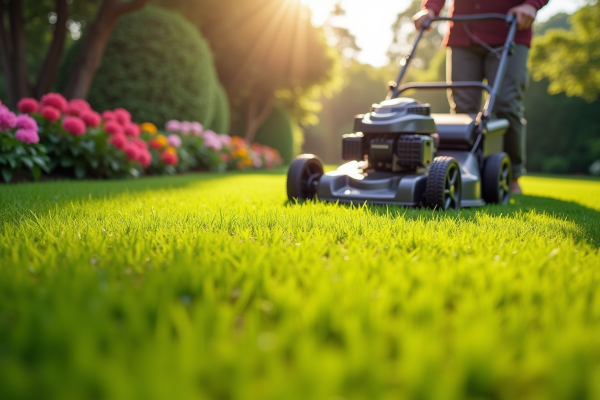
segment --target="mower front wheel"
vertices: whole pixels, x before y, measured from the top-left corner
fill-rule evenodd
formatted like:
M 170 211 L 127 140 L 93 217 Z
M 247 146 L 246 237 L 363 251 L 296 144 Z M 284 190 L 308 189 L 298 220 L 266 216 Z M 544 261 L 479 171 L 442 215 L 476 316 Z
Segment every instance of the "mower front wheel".
M 428 207 L 445 211 L 451 209 L 456 210 L 460 208 L 461 196 L 461 177 L 459 165 L 453 157 L 442 156 L 435 158 L 430 168 L 426 184 L 425 200 Z
M 324 173 L 323 164 L 319 157 L 312 154 L 302 154 L 294 159 L 289 168 L 287 178 L 287 194 L 289 201 L 311 199 L 315 197 L 316 193 L 316 186 L 320 178 Z
M 512 178 L 512 170 L 510 157 L 504 152 L 490 154 L 485 160 L 482 176 L 482 196 L 486 203 L 491 204 L 506 204 L 510 201 Z

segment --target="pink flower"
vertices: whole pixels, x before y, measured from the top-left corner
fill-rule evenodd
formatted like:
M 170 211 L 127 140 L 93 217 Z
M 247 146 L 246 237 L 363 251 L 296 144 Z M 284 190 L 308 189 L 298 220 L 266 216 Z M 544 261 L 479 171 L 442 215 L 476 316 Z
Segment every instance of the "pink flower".
M 124 132 L 126 136 L 133 137 L 138 137 L 140 134 L 140 129 L 138 125 L 131 122 L 130 122 L 124 125 Z
M 253 166 L 256 168 L 260 168 L 262 165 L 262 161 L 260 157 L 254 157 L 253 160 Z
M 231 144 L 231 138 L 229 135 L 223 134 L 218 135 L 218 136 L 222 144 L 228 146 Z
M 189 135 L 189 134 L 191 131 L 192 125 L 191 123 L 187 121 L 183 121 L 181 124 L 181 127 L 180 132 L 184 135 Z
M 169 132 L 179 132 L 181 129 L 181 124 L 179 121 L 175 120 L 169 120 L 165 125 L 165 129 Z
M 113 135 L 124 135 L 123 129 L 119 123 L 114 120 L 110 120 L 105 123 L 104 128 L 104 129 L 108 134 Z
M 134 138 L 132 141 L 139 149 L 146 150 L 148 147 L 147 143 L 143 140 L 139 138 Z
M 60 110 L 52 106 L 42 106 L 41 113 L 41 114 L 44 118 L 50 122 L 55 122 L 59 120 L 61 115 L 61 114 Z
M 38 126 L 36 121 L 28 115 L 24 114 L 23 114 L 16 116 L 16 127 L 21 129 L 32 130 L 37 132 L 38 130 Z
M 115 120 L 116 118 L 116 117 L 113 111 L 107 110 L 102 112 L 102 119 L 106 121 Z
M 182 143 L 182 141 L 180 137 L 178 135 L 174 134 L 170 134 L 167 139 L 168 139 L 168 144 L 174 147 L 180 147 Z
M 220 151 L 222 149 L 223 145 L 219 139 L 218 138 L 216 134 L 212 135 L 207 135 L 205 134 L 203 138 L 205 146 L 212 149 L 216 151 Z
M 117 121 L 124 127 L 130 123 L 131 123 L 131 115 L 126 109 L 122 108 L 118 108 L 114 110 L 113 111 L 114 115 Z
M 61 94 L 57 93 L 49 93 L 41 97 L 41 102 L 42 106 L 51 106 L 60 111 L 63 112 L 67 109 L 67 101 Z
M 201 135 L 203 131 L 203 127 L 201 123 L 197 122 L 192 122 L 191 125 L 191 133 L 196 136 L 201 136 Z
M 83 135 L 86 131 L 86 124 L 81 118 L 73 116 L 66 116 L 63 120 L 62 125 L 65 130 L 70 134 L 74 136 L 79 136 Z
M 101 118 L 100 114 L 92 110 L 87 110 L 82 113 L 80 117 L 85 122 L 86 126 L 91 127 L 96 127 L 100 126 Z
M 224 153 L 223 152 L 220 156 L 221 161 L 225 163 L 229 161 L 229 157 L 228 154 Z
M 17 107 L 20 112 L 29 114 L 37 112 L 39 109 L 39 103 L 33 98 L 23 98 L 18 102 Z
M 14 113 L 13 113 L 9 110 L 5 108 L 1 109 L 0 110 L 0 130 L 5 131 L 14 128 L 16 125 L 16 117 Z
M 85 112 L 91 110 L 91 108 L 88 102 L 82 99 L 72 99 L 68 104 L 65 113 L 68 115 L 76 116 L 80 116 Z
M 128 143 L 127 138 L 122 134 L 118 134 L 113 136 L 109 139 L 109 143 L 115 147 L 123 151 Z
M 137 161 L 139 157 L 141 152 L 135 144 L 130 142 L 125 145 L 124 151 L 127 157 L 128 158 L 132 161 Z
M 15 134 L 15 138 L 20 141 L 24 143 L 30 144 L 39 142 L 39 136 L 37 132 L 37 130 L 23 129 L 18 129 Z
M 151 153 L 146 150 L 147 151 L 142 152 L 139 157 L 138 160 L 140 164 L 143 168 L 146 168 L 151 165 L 152 159 Z

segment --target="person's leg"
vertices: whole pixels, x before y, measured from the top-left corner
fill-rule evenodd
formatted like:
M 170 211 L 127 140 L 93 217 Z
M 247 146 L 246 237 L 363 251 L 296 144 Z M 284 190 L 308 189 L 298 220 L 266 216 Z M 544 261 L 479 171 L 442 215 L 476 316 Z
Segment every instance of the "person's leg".
M 484 70 L 485 54 L 478 47 L 472 46 L 470 47 L 456 47 L 448 48 L 447 53 L 447 79 L 453 82 L 466 81 L 476 81 L 481 82 L 484 77 Z M 460 113 L 475 114 L 479 112 L 482 98 L 482 93 L 480 89 L 457 89 L 448 91 L 448 97 L 452 113 Z
M 505 118 L 511 123 L 504 139 L 504 147 L 512 162 L 514 183 L 513 187 L 515 192 L 520 193 L 520 189 L 517 179 L 525 173 L 525 158 L 526 123 L 524 116 L 524 97 L 527 89 L 528 77 L 527 63 L 529 52 L 529 47 L 522 45 L 516 45 L 514 53 L 509 59 L 507 69 L 502 86 L 497 98 L 494 111 L 499 118 Z M 492 86 L 493 85 L 500 60 L 492 53 L 487 54 L 485 66 L 485 76 Z

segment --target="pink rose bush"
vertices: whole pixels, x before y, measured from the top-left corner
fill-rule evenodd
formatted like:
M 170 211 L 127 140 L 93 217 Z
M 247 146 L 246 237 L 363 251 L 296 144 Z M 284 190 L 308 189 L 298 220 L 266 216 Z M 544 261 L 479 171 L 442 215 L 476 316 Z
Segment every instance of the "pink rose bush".
M 224 171 L 228 169 L 271 168 L 283 164 L 277 150 L 256 143 L 250 144 L 240 138 L 218 133 L 208 129 L 198 122 L 171 120 L 165 124 L 165 129 L 162 133 L 154 124 L 147 122 L 140 124 L 133 121 L 131 113 L 123 107 L 98 113 L 83 99 L 68 100 L 58 93 L 48 93 L 38 100 L 26 97 L 17 103 L 18 115 L 0 103 L 0 168 L 5 181 L 10 181 L 14 173 L 21 174 L 25 167 L 29 168 L 35 179 L 39 178 L 42 170 L 49 173 L 71 174 L 77 178 L 108 178 L 182 172 L 193 170 L 203 170 Z

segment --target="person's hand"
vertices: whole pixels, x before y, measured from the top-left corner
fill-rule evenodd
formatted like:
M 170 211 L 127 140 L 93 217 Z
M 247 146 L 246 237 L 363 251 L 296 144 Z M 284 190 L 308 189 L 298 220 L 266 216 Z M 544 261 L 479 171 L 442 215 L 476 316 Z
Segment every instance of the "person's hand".
M 434 10 L 430 9 L 425 9 L 414 15 L 412 19 L 413 19 L 415 26 L 417 30 L 420 30 L 425 20 L 430 19 L 436 17 L 436 14 Z M 426 30 L 426 32 L 430 30 L 429 26 Z
M 517 26 L 518 30 L 522 30 L 529 29 L 532 25 L 536 17 L 537 13 L 537 9 L 533 6 L 529 4 L 522 4 L 512 8 L 508 12 L 508 14 L 514 14 L 517 19 Z

